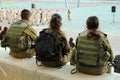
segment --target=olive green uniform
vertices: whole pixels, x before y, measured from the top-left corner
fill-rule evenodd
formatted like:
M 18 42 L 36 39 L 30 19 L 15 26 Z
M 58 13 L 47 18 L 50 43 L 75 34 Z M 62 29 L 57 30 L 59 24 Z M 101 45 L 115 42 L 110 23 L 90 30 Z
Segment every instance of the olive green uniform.
M 96 43 L 94 39 L 93 38 L 89 39 L 87 37 L 87 31 L 85 31 L 81 33 L 80 34 L 77 38 L 76 43 L 76 48 L 74 49 L 72 57 L 70 63 L 72 64 L 70 65 L 75 65 L 76 63 L 76 66 L 77 70 L 84 73 L 93 74 L 102 74 L 110 71 L 108 70 L 110 69 L 107 64 L 102 66 L 94 66 L 97 65 L 97 60 L 96 55 L 98 55 L 98 51 Z M 99 32 L 100 36 L 101 36 L 100 41 L 103 49 L 109 52 L 110 53 L 110 57 L 108 61 L 112 62 L 113 60 L 113 52 L 112 52 L 110 44 L 107 38 L 107 35 L 101 32 Z M 84 54 L 85 52 L 86 54 L 82 56 L 82 54 L 79 55 L 77 54 L 82 53 Z M 92 64 L 92 66 L 88 66 L 90 65 Z M 79 61 L 78 59 L 79 56 Z
M 29 58 L 35 55 L 35 53 L 34 48 L 32 48 L 25 50 L 20 50 L 16 48 L 11 48 L 10 46 L 10 55 L 17 58 Z M 34 28 L 31 27 L 33 26 L 28 25 L 28 23 L 26 21 L 22 20 L 18 21 L 20 22 L 16 22 L 19 23 L 24 24 L 24 25 L 20 27 L 25 27 L 23 33 L 23 35 L 27 36 L 31 36 L 30 37 L 33 42 L 36 40 L 37 34 Z M 13 33 L 14 33 L 15 36 L 17 32 L 15 31 L 17 31 L 16 29 Z M 12 25 L 17 24 L 15 23 L 14 22 L 11 26 L 10 28 L 12 28 Z M 17 26 L 15 27 L 18 27 L 20 25 L 18 23 Z

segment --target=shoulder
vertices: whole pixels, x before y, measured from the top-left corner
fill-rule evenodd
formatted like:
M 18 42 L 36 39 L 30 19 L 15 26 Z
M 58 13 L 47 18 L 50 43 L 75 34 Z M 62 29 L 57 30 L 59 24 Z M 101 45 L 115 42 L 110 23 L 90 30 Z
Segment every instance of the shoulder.
M 81 31 L 83 32 L 79 33 L 76 39 L 76 42 L 80 39 L 83 37 L 85 37 L 87 35 L 87 31 Z M 76 44 L 77 44 L 78 43 L 76 43 Z
M 39 33 L 39 34 L 45 32 L 43 33 L 48 33 L 52 31 L 48 28 L 46 28 L 42 29 Z
M 28 27 L 27 25 L 25 29 L 33 30 L 34 29 L 30 24 Z
M 36 30 L 35 29 L 35 28 L 29 25 L 30 26 L 25 27 L 24 32 L 30 32 L 34 34 L 37 34 Z
M 30 26 L 29 23 L 25 22 L 21 20 L 16 22 L 15 22 L 10 25 L 10 27 L 25 27 Z
M 103 33 L 104 32 L 99 32 L 101 37 L 100 40 L 103 44 L 104 45 L 108 45 L 109 43 L 109 41 L 107 37 L 107 34 Z
M 18 25 L 17 22 L 13 22 L 15 23 L 10 24 L 10 28 Z
M 100 31 L 99 32 L 101 37 L 106 38 L 107 38 L 107 34 Z
M 82 31 L 82 32 L 78 34 L 78 37 L 86 36 L 87 35 L 87 31 Z

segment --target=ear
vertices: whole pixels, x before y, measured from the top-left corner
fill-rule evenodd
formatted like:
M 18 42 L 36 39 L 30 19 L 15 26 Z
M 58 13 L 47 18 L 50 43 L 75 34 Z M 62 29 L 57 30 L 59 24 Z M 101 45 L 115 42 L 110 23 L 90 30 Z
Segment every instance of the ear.
M 30 21 L 31 17 L 28 17 L 27 20 Z
M 27 20 L 30 21 L 30 20 L 29 16 Z

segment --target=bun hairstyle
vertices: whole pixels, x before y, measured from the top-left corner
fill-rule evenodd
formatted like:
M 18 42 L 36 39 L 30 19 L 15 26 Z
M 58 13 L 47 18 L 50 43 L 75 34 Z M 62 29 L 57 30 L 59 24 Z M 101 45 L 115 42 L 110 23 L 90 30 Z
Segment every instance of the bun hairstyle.
M 100 38 L 100 35 L 97 31 L 97 30 L 99 26 L 99 21 L 97 17 L 96 16 L 92 16 L 88 18 L 86 23 L 88 31 L 87 36 L 88 38 L 92 37 L 96 38 Z
M 62 21 L 61 23 L 62 19 L 62 18 L 60 14 L 56 13 L 51 16 L 50 25 L 49 25 L 51 29 L 57 32 L 61 31 L 60 30 L 61 25 L 62 27 Z

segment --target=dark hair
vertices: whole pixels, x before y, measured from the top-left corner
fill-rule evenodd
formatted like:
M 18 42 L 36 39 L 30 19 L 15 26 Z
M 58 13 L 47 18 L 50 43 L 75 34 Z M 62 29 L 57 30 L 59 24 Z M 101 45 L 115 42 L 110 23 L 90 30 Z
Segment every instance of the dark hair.
M 56 13 L 51 16 L 50 25 L 49 25 L 52 30 L 57 32 L 58 33 L 61 31 L 60 28 L 62 25 L 62 21 L 61 23 L 62 17 L 57 13 Z
M 97 17 L 96 16 L 92 16 L 88 18 L 86 23 L 87 25 L 87 29 L 95 29 L 96 30 L 97 29 L 99 25 L 99 21 Z
M 6 25 L 4 28 L 4 31 L 7 31 L 8 29 L 8 27 Z
M 68 13 L 70 13 L 70 10 L 68 8 Z
M 88 18 L 86 23 L 88 31 L 89 29 L 90 31 L 90 33 L 89 31 L 87 35 L 88 39 L 90 37 L 100 38 L 100 35 L 97 31 L 97 30 L 99 26 L 99 21 L 97 17 L 96 16 L 92 16 Z
M 7 27 L 4 27 L 4 29 L 0 34 L 0 40 L 2 40 L 4 35 L 5 35 L 8 29 Z
M 69 41 L 73 41 L 73 39 L 74 38 L 70 37 Z
M 0 25 L 0 30 L 2 30 L 2 27 Z
M 25 20 L 31 16 L 31 12 L 29 10 L 25 9 L 24 8 L 21 12 L 21 19 Z

